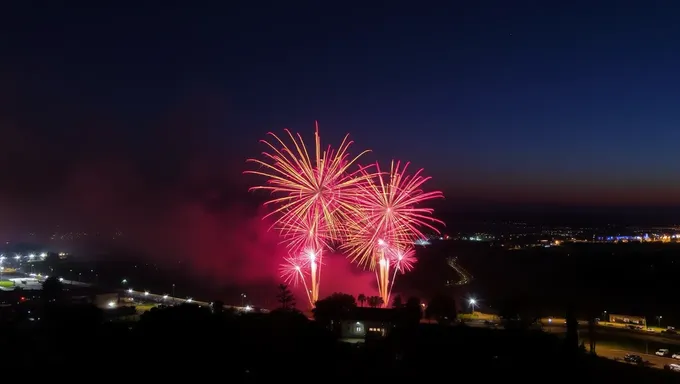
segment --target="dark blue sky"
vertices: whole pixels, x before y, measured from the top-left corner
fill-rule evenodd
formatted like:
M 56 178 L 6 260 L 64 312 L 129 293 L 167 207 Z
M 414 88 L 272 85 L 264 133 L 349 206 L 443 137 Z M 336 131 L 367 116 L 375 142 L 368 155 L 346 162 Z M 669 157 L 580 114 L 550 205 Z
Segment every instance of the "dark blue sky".
M 496 1 L 452 2 L 384 2 L 398 5 L 351 7 L 297 2 L 227 3 L 215 7 L 155 8 L 96 7 L 0 9 L 0 119 L 5 150 L 2 173 L 7 196 L 27 196 L 21 186 L 47 181 L 60 189 L 87 164 L 98 164 L 167 186 L 195 179 L 196 156 L 213 159 L 211 175 L 225 169 L 229 178 L 240 178 L 244 157 L 258 154 L 257 139 L 287 126 L 311 138 L 314 120 L 319 120 L 324 140 L 336 144 L 347 131 L 361 148 L 371 148 L 378 160 L 403 159 L 425 168 L 452 201 L 478 200 L 580 204 L 678 204 L 680 158 L 676 149 L 680 136 L 680 6 L 672 1 Z

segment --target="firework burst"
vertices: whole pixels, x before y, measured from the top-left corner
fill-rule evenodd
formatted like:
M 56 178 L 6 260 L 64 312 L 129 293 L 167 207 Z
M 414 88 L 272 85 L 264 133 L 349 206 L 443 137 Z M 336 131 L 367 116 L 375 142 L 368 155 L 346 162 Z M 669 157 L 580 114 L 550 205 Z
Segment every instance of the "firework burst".
M 354 171 L 349 170 L 367 150 L 354 157 L 350 157 L 348 150 L 352 143 L 346 135 L 336 151 L 330 147 L 322 148 L 317 123 L 315 134 L 315 143 L 314 152 L 310 154 L 301 136 L 286 130 L 289 144 L 274 133 L 269 133 L 271 141 L 261 140 L 269 149 L 262 153 L 264 160 L 251 159 L 247 161 L 257 165 L 258 169 L 245 172 L 266 177 L 268 182 L 264 185 L 252 187 L 251 190 L 267 190 L 275 197 L 264 204 L 276 207 L 264 218 L 272 216 L 277 217 L 273 226 L 279 230 L 292 255 L 308 255 L 311 248 L 314 261 L 305 264 L 309 271 L 310 282 L 308 291 L 312 306 L 318 299 L 323 253 L 329 242 L 338 241 L 344 237 L 344 224 L 352 214 L 356 216 L 353 193 L 355 186 L 371 176 L 367 169 L 360 167 Z M 300 273 L 300 277 L 304 279 L 305 274 Z M 288 259 L 284 265 L 290 265 Z
M 415 255 L 415 251 L 413 248 L 409 248 L 407 251 L 403 252 L 399 250 L 394 251 L 390 253 L 389 257 L 391 262 L 395 269 L 395 273 L 398 271 L 403 274 L 413 269 L 414 265 L 417 261 Z
M 376 163 L 377 173 L 369 175 L 355 186 L 355 209 L 347 224 L 347 239 L 343 246 L 348 252 L 348 257 L 361 266 L 376 271 L 380 295 L 387 306 L 389 297 L 397 271 L 405 272 L 410 269 L 415 261 L 412 245 L 418 238 L 424 237 L 421 228 L 426 228 L 438 233 L 437 225 L 444 225 L 441 221 L 432 217 L 433 209 L 420 206 L 430 200 L 444 197 L 440 191 L 424 192 L 421 186 L 431 178 L 422 176 L 422 169 L 411 175 L 407 175 L 408 162 L 402 167 L 400 162 L 392 161 L 389 173 L 382 172 Z M 390 284 L 390 272 L 393 268 L 392 284 Z

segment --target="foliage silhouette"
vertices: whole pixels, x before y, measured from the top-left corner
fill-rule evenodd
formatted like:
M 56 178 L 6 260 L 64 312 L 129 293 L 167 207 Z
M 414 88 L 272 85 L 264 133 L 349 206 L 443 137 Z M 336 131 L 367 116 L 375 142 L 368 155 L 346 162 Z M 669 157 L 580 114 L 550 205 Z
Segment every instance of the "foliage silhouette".
M 384 303 L 385 305 L 383 298 L 379 296 L 371 296 L 367 298 L 367 299 L 369 307 L 374 308 L 376 308 L 382 306 Z
M 578 325 L 579 327 L 578 321 L 575 316 L 573 309 L 570 306 L 567 310 L 565 318 L 566 318 L 566 325 L 567 329 L 564 343 L 565 347 L 568 352 L 574 352 L 578 351 L 579 346 Z
M 400 295 L 396 295 L 393 300 L 392 305 L 393 308 L 402 308 L 404 305 L 402 298 Z
M 279 308 L 285 310 L 291 310 L 295 309 L 296 304 L 294 295 L 292 293 L 289 288 L 286 284 L 280 284 L 278 287 L 278 293 L 276 297 L 279 304 Z
M 594 355 L 596 354 L 597 334 L 597 329 L 596 331 L 597 324 L 595 318 L 591 317 L 588 322 L 588 328 L 589 348 L 589 352 Z
M 224 302 L 218 300 L 214 302 L 213 302 L 212 306 L 214 315 L 215 314 L 222 314 L 224 311 Z
M 56 277 L 53 276 L 46 279 L 42 284 L 42 298 L 45 303 L 57 302 L 61 300 L 63 296 L 64 291 L 64 287 L 61 281 Z
M 362 308 L 365 304 L 367 300 L 367 299 L 366 295 L 362 293 L 358 295 L 357 300 L 360 304 L 360 305 Z
M 541 382 L 546 380 L 545 371 L 536 367 L 550 366 L 566 381 L 582 381 L 583 377 L 603 377 L 624 382 L 672 382 L 678 373 L 632 366 L 584 354 L 568 354 L 557 336 L 541 332 L 495 330 L 480 328 L 412 323 L 409 327 L 399 327 L 385 339 L 378 339 L 361 346 L 336 342 L 336 336 L 318 322 L 308 320 L 300 312 L 278 309 L 266 314 L 225 311 L 216 314 L 217 301 L 211 308 L 187 304 L 171 307 L 154 308 L 131 322 L 107 322 L 103 320 L 102 311 L 90 305 L 67 305 L 62 302 L 46 306 L 47 318 L 30 320 L 18 317 L 12 322 L 0 322 L 4 346 L 8 352 L 2 357 L 6 366 L 39 376 L 73 375 L 77 368 L 105 372 L 108 380 L 130 380 L 130 369 L 110 369 L 123 361 L 132 368 L 151 369 L 155 380 L 175 380 L 179 370 L 190 370 L 193 380 L 213 380 L 216 374 L 233 382 L 253 382 L 292 375 L 331 380 L 354 380 L 358 377 L 370 379 L 397 380 L 412 378 L 431 381 L 451 374 L 453 368 L 470 370 L 477 381 L 514 380 Z M 357 307 L 353 296 L 337 293 L 319 301 L 322 315 L 329 308 L 341 315 L 350 313 Z M 411 297 L 403 308 L 389 312 L 407 314 L 418 321 L 421 310 L 420 301 Z M 433 297 L 430 303 L 433 308 L 449 308 L 445 311 L 430 314 L 436 318 L 456 307 L 451 297 Z M 15 309 L 35 311 L 31 300 Z M 376 372 L 376 366 L 387 368 Z
M 453 298 L 444 294 L 436 294 L 430 301 L 426 309 L 426 318 L 434 318 L 439 324 L 450 324 L 456 321 L 457 315 L 456 304 Z
M 332 324 L 338 324 L 332 321 L 345 318 L 350 314 L 353 309 L 357 307 L 355 298 L 352 295 L 336 292 L 325 298 L 317 301 L 315 308 L 313 310 L 313 315 L 315 319 L 319 324 L 332 330 L 336 333 L 340 331 L 337 326 L 333 327 Z

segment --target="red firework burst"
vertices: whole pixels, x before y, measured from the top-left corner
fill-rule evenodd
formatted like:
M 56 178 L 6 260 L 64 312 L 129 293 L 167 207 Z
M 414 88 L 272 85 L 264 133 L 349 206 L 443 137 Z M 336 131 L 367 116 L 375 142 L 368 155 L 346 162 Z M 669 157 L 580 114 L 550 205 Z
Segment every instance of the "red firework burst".
M 420 228 L 427 228 L 438 233 L 437 225 L 443 225 L 443 222 L 432 216 L 433 210 L 421 205 L 433 199 L 443 198 L 443 194 L 439 191 L 424 192 L 421 186 L 431 178 L 422 176 L 422 169 L 411 175 L 406 174 L 409 163 L 401 167 L 401 163 L 392 161 L 389 173 L 380 172 L 380 166 L 376 164 L 377 173 L 364 178 L 363 182 L 356 185 L 355 191 L 356 195 L 355 200 L 356 209 L 347 224 L 348 238 L 343 247 L 349 251 L 349 257 L 360 265 L 374 269 L 377 261 L 377 255 L 385 246 L 390 249 L 409 249 L 416 239 L 424 237 Z
M 414 265 L 417 261 L 415 254 L 415 250 L 412 248 L 410 248 L 404 252 L 400 250 L 392 250 L 389 254 L 391 263 L 395 269 L 399 271 L 403 274 L 413 269 Z

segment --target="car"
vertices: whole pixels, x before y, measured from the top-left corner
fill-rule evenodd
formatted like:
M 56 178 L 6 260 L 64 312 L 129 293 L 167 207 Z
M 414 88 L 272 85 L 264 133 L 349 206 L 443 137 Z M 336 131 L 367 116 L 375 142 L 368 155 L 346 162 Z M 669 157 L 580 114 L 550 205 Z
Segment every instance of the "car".
M 624 361 L 630 363 L 636 364 L 640 364 L 640 365 L 644 363 L 642 358 L 638 355 L 632 354 L 626 354 L 624 357 Z
M 676 353 L 671 356 L 673 359 L 676 359 L 680 360 L 680 352 Z
M 659 356 L 665 357 L 670 355 L 671 354 L 669 350 L 667 349 L 660 349 L 655 352 L 655 353 L 658 357 Z
M 664 365 L 664 369 L 673 371 L 680 372 L 680 366 L 679 364 L 675 364 L 671 363 L 673 364 L 668 364 Z

